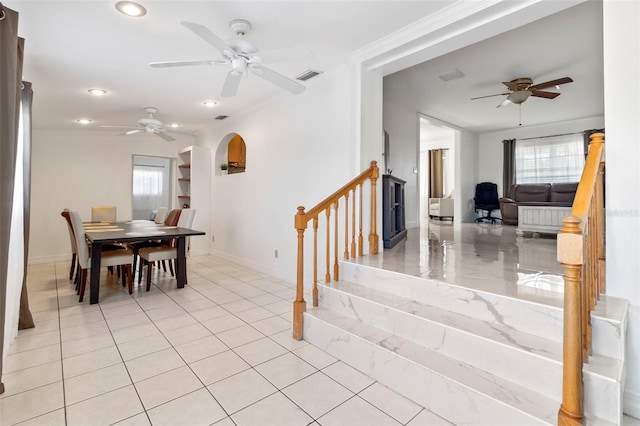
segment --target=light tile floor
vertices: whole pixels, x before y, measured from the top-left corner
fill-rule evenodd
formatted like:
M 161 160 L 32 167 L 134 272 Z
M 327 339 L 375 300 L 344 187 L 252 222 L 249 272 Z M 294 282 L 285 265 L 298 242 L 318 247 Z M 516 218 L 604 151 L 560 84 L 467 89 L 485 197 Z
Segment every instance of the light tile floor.
M 155 272 L 153 289 L 147 293 L 139 286 L 131 297 L 114 277 L 103 274 L 99 304 L 79 303 L 68 277 L 68 263 L 34 265 L 29 268 L 29 285 L 31 309 L 38 327 L 22 331 L 10 349 L 4 365 L 6 391 L 0 398 L 0 425 L 11 425 L 203 425 L 427 425 L 449 424 L 433 414 L 304 341 L 296 341 L 291 336 L 293 285 L 211 256 L 189 258 L 189 285 L 184 289 L 175 289 L 175 280 L 167 273 Z

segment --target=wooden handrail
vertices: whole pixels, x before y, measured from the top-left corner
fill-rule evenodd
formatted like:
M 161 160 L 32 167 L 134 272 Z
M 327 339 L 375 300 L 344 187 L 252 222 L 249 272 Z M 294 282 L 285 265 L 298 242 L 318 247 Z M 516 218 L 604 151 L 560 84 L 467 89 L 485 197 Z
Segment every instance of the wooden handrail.
M 330 258 L 331 242 L 330 221 L 331 211 L 334 210 L 334 238 L 333 243 L 334 251 L 333 280 L 339 280 L 338 249 L 339 226 L 338 219 L 340 200 L 344 198 L 345 211 L 344 216 L 344 249 L 343 256 L 348 259 L 363 255 L 362 216 L 362 186 L 368 179 L 371 183 L 371 190 L 369 248 L 369 253 L 377 255 L 379 238 L 376 229 L 376 222 L 377 194 L 376 183 L 379 176 L 379 172 L 376 161 L 372 161 L 370 167 L 352 180 L 306 212 L 304 207 L 299 206 L 294 217 L 294 225 L 297 231 L 298 238 L 296 286 L 296 297 L 293 308 L 293 337 L 298 340 L 303 339 L 303 315 L 306 309 L 306 302 L 304 298 L 304 234 L 309 222 L 313 221 L 314 236 L 313 241 L 313 306 L 318 306 L 317 273 L 317 241 L 319 217 L 323 212 L 326 217 L 326 238 L 325 242 L 326 252 L 326 265 L 325 282 L 330 282 L 332 278 L 330 271 Z M 359 190 L 359 226 L 357 227 L 359 234 L 356 239 L 356 190 Z M 349 241 L 349 199 L 351 195 L 351 214 L 352 224 L 351 229 L 352 235 Z
M 557 245 L 557 257 L 564 270 L 563 378 L 562 404 L 558 413 L 558 425 L 585 425 L 584 408 L 583 364 L 588 362 L 588 356 L 591 350 L 591 318 L 590 313 L 594 308 L 599 295 L 605 291 L 604 220 L 603 189 L 605 161 L 604 154 L 604 134 L 596 133 L 591 136 L 588 155 L 572 208 L 571 215 L 563 219 L 564 224 L 558 236 Z

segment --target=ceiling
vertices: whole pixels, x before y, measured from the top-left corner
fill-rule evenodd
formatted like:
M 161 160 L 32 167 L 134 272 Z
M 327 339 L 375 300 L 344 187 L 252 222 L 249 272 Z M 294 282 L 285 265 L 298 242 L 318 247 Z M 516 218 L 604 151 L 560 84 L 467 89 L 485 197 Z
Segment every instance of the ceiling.
M 387 76 L 384 80 L 385 102 L 394 102 L 431 117 L 477 133 L 482 133 L 521 126 L 530 126 L 586 118 L 604 116 L 602 13 L 602 2 L 589 1 L 563 11 L 448 54 Z M 531 77 L 535 84 L 570 76 L 575 82 L 544 90 L 562 93 L 553 100 L 534 97 L 529 97 L 521 106 L 510 104 L 497 108 L 507 96 L 500 96 L 471 100 L 471 98 L 509 92 L 503 83 L 522 77 Z M 437 76 L 459 69 L 465 77 L 444 82 Z
M 219 96 L 228 70 L 226 66 L 199 66 L 157 69 L 149 66 L 149 62 L 187 60 L 221 60 L 221 53 L 182 25 L 180 21 L 189 21 L 206 26 L 220 38 L 226 40 L 237 37 L 228 26 L 232 19 L 250 20 L 253 28 L 244 37 L 257 45 L 266 66 L 286 76 L 294 77 L 309 69 L 327 72 L 347 59 L 350 53 L 443 7 L 450 2 L 382 1 L 168 1 L 138 0 L 148 9 L 145 17 L 133 18 L 120 14 L 115 8 L 115 1 L 62 1 L 2 0 L 5 5 L 19 12 L 19 35 L 25 38 L 24 79 L 34 84 L 34 128 L 60 129 L 77 127 L 76 118 L 87 117 L 93 120 L 92 126 L 97 128 L 101 125 L 137 125 L 137 120 L 147 116 L 142 108 L 150 106 L 158 108 L 157 118 L 166 124 L 175 121 L 182 124 L 182 130 L 197 131 L 219 115 L 233 116 L 277 96 L 292 95 L 250 73 L 241 83 L 237 96 L 224 98 Z M 96 87 L 107 89 L 109 94 L 100 98 L 88 96 L 87 89 Z M 206 108 L 202 104 L 207 98 L 220 102 L 215 108 Z
M 204 25 L 225 41 L 235 37 L 228 23 L 237 18 L 249 20 L 254 28 L 244 37 L 257 45 L 266 66 L 286 76 L 294 77 L 309 69 L 327 72 L 346 61 L 350 53 L 449 5 L 451 1 L 175 1 L 140 0 L 149 12 L 141 18 L 126 17 L 115 10 L 115 1 L 64 1 L 4 0 L 4 4 L 20 13 L 19 33 L 25 40 L 24 79 L 34 84 L 34 127 L 42 129 L 77 129 L 76 119 L 85 117 L 93 120 L 89 127 L 112 133 L 115 129 L 100 129 L 101 125 L 136 125 L 138 119 L 145 117 L 144 107 L 158 107 L 157 117 L 164 123 L 179 122 L 183 131 L 195 132 L 207 125 L 218 115 L 234 116 L 278 96 L 295 96 L 251 74 L 244 78 L 235 97 L 220 98 L 220 93 L 228 68 L 217 65 L 158 69 L 149 67 L 150 62 L 180 60 L 220 60 L 220 52 L 179 23 L 188 21 Z M 575 82 L 561 87 L 562 95 L 553 100 L 530 99 L 522 105 L 522 125 L 603 115 L 601 4 L 591 2 L 386 77 L 385 87 L 395 87 L 394 96 L 400 96 L 422 113 L 470 130 L 483 131 L 514 127 L 518 121 L 518 108 L 513 105 L 495 109 L 503 97 L 469 101 L 473 97 L 505 92 L 502 82 L 518 77 L 532 77 L 535 83 L 566 76 L 572 77 Z M 466 77 L 444 83 L 436 76 L 454 69 L 460 69 Z M 106 96 L 94 97 L 87 94 L 87 89 L 97 87 L 110 91 Z M 214 108 L 206 108 L 201 103 L 209 98 L 220 103 Z M 322 79 L 322 75 L 303 84 L 311 86 Z

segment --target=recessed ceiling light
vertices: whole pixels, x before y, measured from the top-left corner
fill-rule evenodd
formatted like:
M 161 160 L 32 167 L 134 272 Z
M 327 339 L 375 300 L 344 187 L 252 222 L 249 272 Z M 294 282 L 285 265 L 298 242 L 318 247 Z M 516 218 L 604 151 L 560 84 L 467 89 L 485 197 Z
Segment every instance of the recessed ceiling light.
M 169 127 L 173 128 L 177 128 L 181 126 L 179 123 L 172 123 L 168 125 L 170 126 Z
M 105 89 L 93 88 L 92 89 L 88 89 L 88 93 L 95 96 L 102 96 L 107 94 L 108 93 Z
M 81 118 L 76 120 L 76 122 L 80 124 L 85 125 L 92 123 L 92 120 L 90 119 L 84 118 Z
M 145 15 L 147 11 L 143 6 L 137 3 L 129 1 L 119 1 L 115 6 L 118 11 L 128 16 L 135 17 L 140 17 Z
M 204 101 L 203 104 L 208 107 L 213 107 L 217 105 L 218 103 L 216 101 L 210 100 L 206 100 L 208 101 Z

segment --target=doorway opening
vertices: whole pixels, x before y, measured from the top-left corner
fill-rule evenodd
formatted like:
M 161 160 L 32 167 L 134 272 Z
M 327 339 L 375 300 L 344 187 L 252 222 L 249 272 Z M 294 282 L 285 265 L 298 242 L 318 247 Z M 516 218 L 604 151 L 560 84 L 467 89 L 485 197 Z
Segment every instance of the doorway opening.
M 172 165 L 173 159 L 169 158 L 133 155 L 132 182 L 132 219 L 136 220 L 147 219 L 154 219 L 158 207 L 171 207 L 172 186 L 171 188 Z
M 420 160 L 419 175 L 419 218 L 420 226 L 427 226 L 430 219 L 435 220 L 447 219 L 453 221 L 455 217 L 454 212 L 455 201 L 454 196 L 456 170 L 455 163 L 455 144 L 459 131 L 435 120 L 420 116 L 419 146 Z

